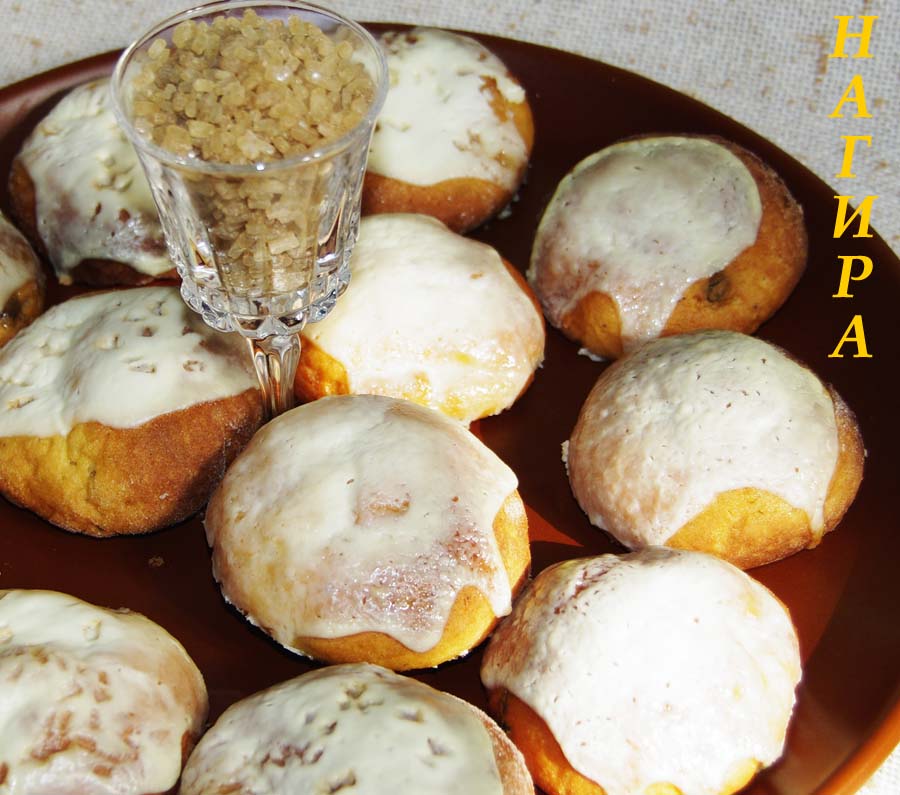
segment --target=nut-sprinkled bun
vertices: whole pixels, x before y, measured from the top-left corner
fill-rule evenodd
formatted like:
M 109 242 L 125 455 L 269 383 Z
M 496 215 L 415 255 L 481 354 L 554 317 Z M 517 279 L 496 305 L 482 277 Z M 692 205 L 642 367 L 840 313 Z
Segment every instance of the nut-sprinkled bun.
M 46 253 L 61 283 L 79 282 L 99 286 L 144 284 L 158 278 L 175 278 L 175 270 L 167 254 L 164 237 L 147 181 L 133 148 L 113 115 L 108 78 L 78 86 L 61 100 L 29 135 L 14 161 L 10 177 L 10 197 L 16 217 L 37 248 Z
M 352 260 L 353 281 L 335 309 L 323 320 L 306 328 L 296 383 L 296 393 L 308 400 L 331 394 L 379 394 L 412 400 L 466 422 L 498 413 L 512 405 L 528 385 L 543 356 L 544 331 L 542 314 L 524 279 L 489 246 L 453 233 L 437 220 L 424 215 L 392 214 L 363 218 Z
M 728 563 L 701 553 L 654 548 L 621 557 L 610 555 L 563 562 L 541 572 L 493 636 L 484 655 L 482 679 L 489 691 L 490 709 L 521 751 L 538 786 L 551 795 L 645 795 L 656 794 L 725 795 L 741 789 L 759 769 L 773 763 L 781 754 L 801 672 L 797 636 L 786 609 L 767 589 Z
M 486 637 L 500 616 L 509 613 L 512 598 L 527 575 L 530 560 L 526 518 L 514 473 L 470 432 L 442 414 L 406 401 L 376 396 L 327 397 L 281 415 L 261 429 L 230 468 L 206 510 L 206 534 L 213 551 L 213 570 L 225 598 L 282 645 L 305 655 L 330 662 L 370 662 L 398 670 L 434 666 L 464 654 Z
M 335 793 L 343 790 L 378 795 L 416 794 L 425 795 L 533 795 L 533 785 L 520 753 L 487 715 L 466 702 L 411 679 L 372 665 L 355 664 L 322 668 L 262 691 L 231 706 L 200 741 L 186 765 L 181 785 L 180 795 L 273 795 L 277 793 Z
M 594 354 L 612 359 L 655 337 L 708 328 L 729 329 L 751 333 L 781 306 L 805 270 L 807 243 L 801 210 L 777 175 L 754 155 L 735 144 L 716 138 L 667 136 L 637 138 L 614 144 L 584 159 L 561 182 L 543 216 L 535 239 L 529 276 L 550 322 Z
M 391 79 L 386 101 L 374 131 L 362 197 L 363 213 L 400 212 L 422 213 L 434 216 L 459 233 L 481 224 L 508 204 L 523 177 L 533 143 L 534 131 L 532 115 L 523 89 L 498 58 L 476 40 L 442 30 L 419 28 L 406 32 L 388 32 L 381 36 Z
M 825 533 L 834 528 L 852 502 L 861 480 L 865 453 L 855 418 L 834 390 L 828 390 L 813 373 L 767 342 L 734 332 L 708 331 L 656 340 L 608 367 L 588 396 L 568 444 L 567 461 L 572 490 L 593 524 L 606 530 L 631 549 L 660 544 L 712 552 L 743 568 L 760 565 L 817 545 Z
M 147 795 L 169 791 L 177 782 L 183 764 L 202 729 L 207 713 L 207 693 L 201 674 L 180 643 L 157 624 L 139 614 L 93 606 L 74 597 L 50 591 L 0 590 L 0 755 L 0 790 L 11 795 L 48 795 L 52 793 Z
M 258 388 L 240 340 L 211 330 L 182 302 L 176 287 L 147 287 L 78 297 L 52 308 L 0 350 L 0 493 L 63 528 L 98 536 L 145 532 L 179 522 L 202 506 L 227 465 L 260 424 L 262 416 Z
M 42 312 L 44 304 L 44 279 L 40 263 L 26 240 L 16 228 L 0 212 L 0 346 L 5 345 L 20 329 L 25 327 Z

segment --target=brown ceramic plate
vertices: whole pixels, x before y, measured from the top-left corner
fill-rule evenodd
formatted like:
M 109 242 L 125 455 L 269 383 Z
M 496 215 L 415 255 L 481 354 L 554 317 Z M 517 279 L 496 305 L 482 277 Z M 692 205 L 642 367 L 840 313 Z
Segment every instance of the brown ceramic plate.
M 756 152 L 781 174 L 805 210 L 811 237 L 809 269 L 785 307 L 759 333 L 784 347 L 834 384 L 858 416 L 869 453 L 863 487 L 841 526 L 816 549 L 753 572 L 788 604 L 799 628 L 806 667 L 784 759 L 756 779 L 747 791 L 756 795 L 850 795 L 900 741 L 900 525 L 897 508 L 900 437 L 896 367 L 900 359 L 900 262 L 879 238 L 832 240 L 835 206 L 831 189 L 767 141 L 697 102 L 638 76 L 581 57 L 513 41 L 483 37 L 526 86 L 536 117 L 537 142 L 527 181 L 509 218 L 491 223 L 476 233 L 524 270 L 537 222 L 559 179 L 581 158 L 621 137 L 650 132 L 691 132 L 723 135 Z M 310 664 L 281 650 L 224 604 L 210 573 L 209 555 L 199 519 L 149 536 L 100 541 L 68 534 L 0 500 L 0 587 L 55 588 L 103 605 L 132 607 L 159 622 L 183 642 L 204 673 L 210 691 L 213 720 L 230 703 L 261 688 L 309 670 Z M 572 498 L 560 458 L 560 442 L 569 435 L 584 397 L 604 366 L 577 355 L 576 346 L 550 330 L 545 363 L 527 394 L 507 414 L 481 422 L 476 430 L 517 472 L 531 520 L 535 572 L 559 559 L 621 550 L 588 523 Z M 63 89 L 111 70 L 115 55 L 109 54 L 70 65 L 0 90 L 0 171 L 4 176 L 22 139 Z M 421 675 L 423 680 L 484 706 L 479 679 L 480 650 L 464 660 Z M 872 278 L 857 285 L 854 299 L 835 300 L 840 254 L 865 254 L 877 264 Z M 828 357 L 854 315 L 862 315 L 872 359 L 861 359 Z M 53 301 L 72 293 L 51 287 Z

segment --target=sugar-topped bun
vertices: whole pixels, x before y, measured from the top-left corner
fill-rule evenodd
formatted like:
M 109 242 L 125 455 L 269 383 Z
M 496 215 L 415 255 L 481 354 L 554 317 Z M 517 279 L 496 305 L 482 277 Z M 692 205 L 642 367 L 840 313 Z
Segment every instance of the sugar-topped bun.
M 865 453 L 854 416 L 834 390 L 826 388 L 813 373 L 767 342 L 734 332 L 706 331 L 653 341 L 607 368 L 589 395 L 568 444 L 567 462 L 573 493 L 593 524 L 606 530 L 631 549 L 657 544 L 709 551 L 745 568 L 766 563 L 819 544 L 824 534 L 836 526 L 854 498 L 861 480 Z
M 29 244 L 19 231 L 0 212 L 0 347 L 42 312 L 44 303 L 44 279 L 40 264 Z
M 544 330 L 541 312 L 524 280 L 493 248 L 449 231 L 441 222 L 423 215 L 393 214 L 363 218 L 352 261 L 353 281 L 329 317 L 306 328 L 296 383 L 297 393 L 308 400 L 331 394 L 380 394 L 412 400 L 466 422 L 508 409 L 528 385 L 543 356 Z
M 282 793 L 336 793 L 345 790 L 368 795 L 393 795 L 404 793 L 426 795 L 533 795 L 533 786 L 521 755 L 489 716 L 464 701 L 411 679 L 372 665 L 354 664 L 322 668 L 275 686 L 236 703 L 224 713 L 198 744 L 185 768 L 180 795 L 278 795 Z
M 16 216 L 37 246 L 46 252 L 61 283 L 78 282 L 95 285 L 133 285 L 175 276 L 149 186 L 133 148 L 113 115 L 108 79 L 103 78 L 78 87 L 65 96 L 28 136 L 14 162 L 10 178 L 10 196 Z
M 207 712 L 207 693 L 201 674 L 179 642 L 158 625 L 138 613 L 96 607 L 74 597 L 50 591 L 0 590 L 0 791 L 13 795 L 44 795 L 68 793 L 99 795 L 146 795 L 168 791 L 176 784 L 183 764 L 203 726 Z
M 482 673 L 492 711 L 524 755 L 537 784 L 550 795 L 724 795 L 740 790 L 759 769 L 773 763 L 781 754 L 801 672 L 797 637 L 786 609 L 767 589 L 725 561 L 697 552 L 652 548 L 620 557 L 611 555 L 567 561 L 542 571 L 492 637 L 484 657 Z
M 225 598 L 285 647 L 328 662 L 370 662 L 398 670 L 433 666 L 466 653 L 485 638 L 499 617 L 510 611 L 512 596 L 526 576 L 530 562 L 525 512 L 514 473 L 470 432 L 442 414 L 406 401 L 376 396 L 327 397 L 288 412 L 264 426 L 230 468 L 206 510 L 207 538 L 213 550 L 213 570 Z
M 801 276 L 806 264 L 806 234 L 801 210 L 777 175 L 755 156 L 737 145 L 717 138 L 667 136 L 637 138 L 611 145 L 580 162 L 560 183 L 544 214 L 536 236 L 528 275 L 551 323 L 596 355 L 614 358 L 655 337 L 708 328 L 722 328 L 751 333 L 781 306 Z
M 212 331 L 183 303 L 175 287 L 148 287 L 77 297 L 52 308 L 0 350 L 0 493 L 62 527 L 96 536 L 145 532 L 179 522 L 201 507 L 226 466 L 262 421 L 258 387 L 240 340 Z
M 363 190 L 363 213 L 412 212 L 434 215 L 458 233 L 477 226 L 508 204 L 523 177 L 533 142 L 534 132 L 532 115 L 523 89 L 499 59 L 476 40 L 442 30 L 419 28 L 411 31 L 384 33 L 380 40 L 386 56 L 391 81 L 386 101 L 375 128 Z

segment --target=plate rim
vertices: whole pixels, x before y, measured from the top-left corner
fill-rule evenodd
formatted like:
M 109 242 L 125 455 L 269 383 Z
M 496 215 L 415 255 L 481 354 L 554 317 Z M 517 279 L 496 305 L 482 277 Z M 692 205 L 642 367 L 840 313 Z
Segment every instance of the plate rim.
M 855 795 L 895 751 L 900 752 L 900 673 L 897 674 L 892 698 L 883 705 L 881 716 L 861 735 L 852 750 L 810 795 Z M 744 134 L 754 138 L 768 150 L 789 161 L 825 190 L 834 190 L 827 182 L 796 157 L 786 152 L 769 139 L 732 117 L 698 99 L 644 75 L 577 53 L 538 43 L 488 33 L 450 28 L 442 28 L 478 40 L 490 47 L 492 41 L 550 53 L 554 56 L 601 65 L 605 69 L 640 79 L 675 95 L 740 128 Z M 19 96 L 26 96 L 37 90 L 49 97 L 81 82 L 111 71 L 123 47 L 95 54 L 82 59 L 67 62 L 0 87 L 0 108 L 15 102 Z M 879 266 L 888 265 L 900 273 L 900 255 L 873 229 L 869 244 L 882 246 L 889 254 L 888 262 L 878 261 Z M 363 22 L 369 30 L 407 29 L 418 26 L 407 23 Z M 10 127 L 18 126 L 33 109 L 31 104 L 24 112 L 21 105 L 5 117 L 11 119 Z M 4 185 L 2 205 L 9 203 Z

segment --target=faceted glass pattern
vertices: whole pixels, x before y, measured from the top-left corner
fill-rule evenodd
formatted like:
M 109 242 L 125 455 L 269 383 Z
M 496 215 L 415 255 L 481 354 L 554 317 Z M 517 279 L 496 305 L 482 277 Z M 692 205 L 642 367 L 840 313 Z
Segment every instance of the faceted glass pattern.
M 136 148 L 156 201 L 171 257 L 182 279 L 181 294 L 188 305 L 219 331 L 237 331 L 248 339 L 271 416 L 293 405 L 293 380 L 299 353 L 299 333 L 306 323 L 324 318 L 350 282 L 350 255 L 357 236 L 362 182 L 374 123 L 385 97 L 387 77 L 383 55 L 372 37 L 357 24 L 316 6 L 282 0 L 263 2 L 241 0 L 200 7 L 166 20 L 134 43 L 121 57 L 113 77 L 112 89 L 116 114 Z M 240 15 L 251 8 L 261 17 L 300 15 L 336 41 L 350 41 L 354 60 L 362 63 L 375 85 L 371 107 L 361 121 L 344 136 L 306 152 L 278 160 L 241 164 L 211 163 L 169 152 L 150 141 L 134 127 L 129 85 L 155 39 L 171 40 L 174 28 L 186 19 L 209 21 L 220 15 Z

